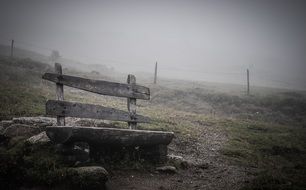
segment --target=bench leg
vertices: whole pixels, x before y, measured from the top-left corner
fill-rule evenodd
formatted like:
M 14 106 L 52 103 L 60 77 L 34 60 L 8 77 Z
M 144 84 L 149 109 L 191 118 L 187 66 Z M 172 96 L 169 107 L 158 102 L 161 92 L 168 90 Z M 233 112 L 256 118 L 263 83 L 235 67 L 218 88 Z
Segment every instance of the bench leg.
M 127 152 L 127 150 L 122 147 L 109 147 L 111 146 L 100 147 L 91 145 L 90 148 L 90 155 L 89 153 L 90 159 L 91 159 L 96 162 L 100 162 L 101 163 L 113 161 L 118 161 L 122 160 L 125 156 Z M 127 160 L 129 158 L 128 154 L 127 156 Z
M 88 161 L 89 157 L 89 155 L 87 151 L 85 150 L 83 146 L 76 143 L 70 143 L 68 144 L 58 144 L 57 147 L 57 151 L 61 154 L 63 159 L 65 162 L 73 164 L 77 162 L 84 162 Z
M 89 154 L 90 159 L 95 162 L 100 162 L 101 160 L 102 155 L 104 154 L 105 150 L 96 148 L 95 146 L 90 145 L 90 149 Z
M 167 145 L 157 145 L 153 146 L 149 146 L 143 147 L 141 149 L 141 156 L 148 160 L 155 162 L 162 163 L 167 161 Z

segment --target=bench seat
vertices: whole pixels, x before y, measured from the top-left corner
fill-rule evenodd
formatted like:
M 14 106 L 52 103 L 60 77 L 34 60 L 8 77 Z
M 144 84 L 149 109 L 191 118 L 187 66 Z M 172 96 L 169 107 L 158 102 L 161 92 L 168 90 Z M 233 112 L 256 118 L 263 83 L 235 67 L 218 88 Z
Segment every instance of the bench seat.
M 168 145 L 172 140 L 174 136 L 173 132 L 154 131 L 144 130 L 132 130 L 128 129 L 108 128 L 95 127 L 73 126 L 53 126 L 51 127 L 46 127 L 46 131 L 49 138 L 54 142 L 60 144 L 67 144 L 77 142 L 87 142 L 91 145 L 98 145 L 121 146 L 145 146 L 164 145 Z

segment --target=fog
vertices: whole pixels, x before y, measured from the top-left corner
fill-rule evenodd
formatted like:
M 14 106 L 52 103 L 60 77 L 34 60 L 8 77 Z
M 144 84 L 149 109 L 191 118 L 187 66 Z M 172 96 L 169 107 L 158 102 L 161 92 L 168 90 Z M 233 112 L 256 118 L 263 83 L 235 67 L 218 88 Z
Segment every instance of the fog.
M 16 40 L 16 46 L 33 50 L 48 55 L 53 49 L 59 51 L 62 56 L 90 64 L 102 64 L 114 67 L 118 71 L 128 73 L 145 72 L 149 75 L 153 74 L 156 60 L 158 64 L 158 77 L 203 81 L 245 84 L 246 75 L 246 69 L 250 68 L 251 85 L 268 86 L 306 90 L 306 78 L 304 73 L 306 69 L 306 3 L 302 0 L 261 0 L 187 1 L 133 1 L 129 0 L 121 1 L 103 1 L 49 0 L 5 1 L 1 0 L 0 7 L 0 44 L 9 44 L 11 39 Z

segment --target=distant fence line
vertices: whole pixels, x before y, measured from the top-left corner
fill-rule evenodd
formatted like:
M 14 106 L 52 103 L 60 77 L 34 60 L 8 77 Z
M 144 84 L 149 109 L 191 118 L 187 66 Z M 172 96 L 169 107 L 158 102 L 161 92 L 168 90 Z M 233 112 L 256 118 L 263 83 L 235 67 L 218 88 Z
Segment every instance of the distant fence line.
M 203 75 L 207 75 L 222 76 L 221 78 L 225 78 L 232 79 L 232 82 L 234 76 L 242 78 L 240 84 L 247 84 L 246 79 L 246 68 L 241 68 L 239 72 L 221 72 L 223 71 L 218 72 L 214 71 L 204 71 L 194 70 L 182 68 L 169 67 L 165 67 L 161 64 L 159 64 L 158 72 L 159 71 L 173 72 L 180 73 L 185 73 Z M 257 85 L 259 80 L 278 84 L 274 86 L 290 87 L 294 86 L 298 86 L 300 85 L 293 82 L 276 79 L 281 77 L 271 77 L 271 74 L 267 73 L 256 72 L 256 69 L 250 69 L 250 79 L 251 85 Z M 90 56 L 79 55 L 77 56 L 82 57 L 85 59 L 90 59 L 93 64 L 106 63 L 104 62 L 113 63 L 117 65 L 129 65 L 134 67 L 132 68 L 138 68 L 144 72 L 152 73 L 152 77 L 154 77 L 154 66 L 155 62 L 152 62 L 152 66 L 151 64 L 149 68 L 147 64 L 143 66 L 132 64 L 130 62 L 118 60 L 110 59 L 105 59 L 101 58 L 101 59 L 94 58 Z M 14 40 L 14 47 L 20 48 L 39 53 L 43 50 L 49 52 L 49 55 L 44 56 L 48 56 L 57 48 L 52 48 L 39 45 L 24 41 L 24 40 Z M 12 39 L 8 39 L 0 38 L 1 42 L 6 43 L 2 45 L 7 45 L 9 46 Z M 61 57 L 69 58 L 65 53 L 64 53 L 60 52 Z M 205 76 L 198 79 L 200 81 L 205 80 Z M 230 78 L 223 76 L 231 76 Z

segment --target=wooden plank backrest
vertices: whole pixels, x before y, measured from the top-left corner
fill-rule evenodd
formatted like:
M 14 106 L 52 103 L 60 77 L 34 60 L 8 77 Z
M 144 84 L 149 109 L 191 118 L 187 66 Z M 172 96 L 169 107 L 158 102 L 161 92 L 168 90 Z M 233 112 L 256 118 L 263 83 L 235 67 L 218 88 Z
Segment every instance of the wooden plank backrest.
M 142 86 L 134 84 L 127 84 L 111 82 L 107 81 L 87 79 L 79 77 L 64 75 L 53 73 L 45 73 L 42 78 L 49 81 L 68 86 L 87 91 L 100 94 L 102 95 L 106 95 L 120 97 L 134 98 L 148 100 L 150 99 L 150 92 L 149 88 Z M 136 78 L 135 81 L 136 83 Z
M 132 119 L 129 112 L 124 111 L 112 108 L 110 108 L 98 105 L 86 104 L 81 103 L 64 101 L 48 100 L 46 104 L 46 114 L 48 115 L 52 115 L 62 117 L 71 117 L 90 118 L 108 120 L 117 121 L 134 122 L 141 123 L 145 123 L 149 122 L 150 119 L 147 117 L 135 114 L 137 115 Z
M 91 118 L 108 120 L 119 121 L 124 121 L 128 123 L 130 129 L 136 129 L 138 122 L 149 122 L 150 118 L 136 114 L 136 99 L 141 99 L 150 100 L 150 89 L 136 84 L 136 77 L 133 75 L 128 75 L 127 84 L 98 80 L 94 80 L 62 74 L 62 68 L 59 63 L 55 63 L 55 73 L 45 73 L 42 78 L 56 83 L 56 96 L 57 100 L 49 100 L 46 104 L 46 114 L 49 115 L 57 116 L 57 126 L 65 126 L 65 117 L 70 117 Z M 127 106 L 128 112 L 127 112 L 113 108 L 109 108 L 97 105 L 86 104 L 64 101 L 64 94 L 63 85 L 65 85 L 87 91 L 104 95 L 120 97 L 127 97 Z

